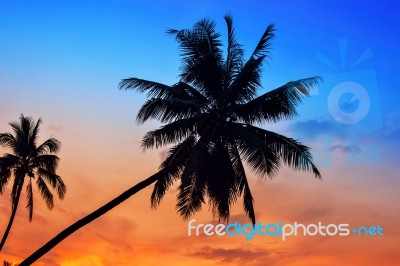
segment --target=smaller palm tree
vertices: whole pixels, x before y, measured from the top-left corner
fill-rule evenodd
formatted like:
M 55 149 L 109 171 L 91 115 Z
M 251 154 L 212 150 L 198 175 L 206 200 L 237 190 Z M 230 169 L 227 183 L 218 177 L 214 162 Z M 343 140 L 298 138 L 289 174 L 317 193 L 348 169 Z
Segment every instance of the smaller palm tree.
M 3 261 L 3 266 L 13 266 L 13 264 L 12 263 L 7 261 Z M 14 266 L 18 266 L 18 264 L 14 264 Z
M 13 153 L 5 153 L 0 159 L 0 193 L 1 195 L 12 176 L 14 178 L 11 193 L 11 204 L 12 210 L 10 219 L 0 244 L 0 251 L 1 251 L 8 236 L 15 217 L 21 194 L 25 181 L 26 183 L 27 202 L 26 207 L 29 214 L 29 221 L 31 221 L 33 216 L 33 195 L 32 186 L 33 180 L 36 180 L 37 187 L 48 208 L 52 209 L 54 205 L 53 195 L 49 189 L 48 184 L 55 190 L 59 198 L 63 199 L 66 192 L 66 186 L 60 176 L 56 175 L 56 169 L 58 165 L 59 159 L 55 154 L 60 150 L 60 142 L 54 138 L 49 138 L 40 145 L 37 145 L 37 140 L 41 118 L 36 122 L 30 117 L 26 117 L 22 114 L 18 122 L 9 123 L 13 130 L 13 133 L 0 133 L 0 146 L 9 149 Z

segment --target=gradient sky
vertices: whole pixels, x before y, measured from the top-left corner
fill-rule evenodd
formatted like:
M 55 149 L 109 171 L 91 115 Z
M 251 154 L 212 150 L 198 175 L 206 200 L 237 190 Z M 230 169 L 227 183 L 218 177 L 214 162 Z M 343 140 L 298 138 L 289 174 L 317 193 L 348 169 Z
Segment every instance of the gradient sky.
M 156 171 L 167 149 L 141 152 L 140 141 L 146 131 L 160 126 L 154 121 L 140 126 L 135 123 L 136 112 L 145 99 L 144 95 L 117 90 L 120 79 L 133 76 L 170 84 L 176 83 L 179 70 L 178 45 L 164 33 L 169 28 L 189 28 L 198 20 L 205 17 L 215 19 L 224 39 L 227 35 L 222 15 L 233 14 L 238 39 L 250 54 L 269 22 L 277 25 L 277 35 L 272 47 L 271 59 L 265 66 L 263 82 L 266 91 L 292 80 L 318 75 L 324 78 L 324 83 L 299 107 L 299 119 L 266 127 L 299 139 L 310 146 L 323 175 L 322 181 L 315 180 L 311 175 L 284 169 L 273 180 L 259 181 L 249 172 L 250 183 L 256 203 L 257 220 L 261 222 L 346 223 L 355 226 L 381 225 L 384 229 L 384 237 L 293 237 L 284 242 L 274 238 L 255 237 L 251 242 L 239 237 L 187 237 L 187 221 L 182 221 L 174 208 L 176 192 L 173 188 L 157 210 L 151 210 L 149 202 L 151 188 L 146 189 L 100 219 L 69 237 L 34 265 L 90 266 L 113 265 L 334 265 L 400 265 L 400 233 L 399 186 L 400 110 L 398 106 L 400 71 L 398 43 L 400 34 L 400 4 L 381 1 L 305 1 L 170 1 L 131 1 L 127 0 L 101 1 L 17 1 L 1 0 L 0 5 L 0 132 L 10 131 L 7 122 L 16 121 L 21 113 L 43 119 L 41 134 L 42 140 L 52 135 L 62 142 L 60 173 L 68 187 L 67 196 L 50 213 L 36 192 L 33 221 L 29 224 L 23 196 L 11 233 L 0 258 L 17 262 L 33 252 L 63 228 Z M 0 233 L 5 229 L 10 214 L 9 193 L 8 189 L 0 198 Z M 334 91 L 346 82 L 361 87 L 365 94 L 354 94 L 351 90 L 336 98 Z M 247 222 L 239 203 L 234 208 L 231 221 Z M 362 120 L 349 125 L 342 116 L 352 119 L 362 107 L 367 111 Z M 205 209 L 194 217 L 199 222 L 210 222 L 213 216 Z

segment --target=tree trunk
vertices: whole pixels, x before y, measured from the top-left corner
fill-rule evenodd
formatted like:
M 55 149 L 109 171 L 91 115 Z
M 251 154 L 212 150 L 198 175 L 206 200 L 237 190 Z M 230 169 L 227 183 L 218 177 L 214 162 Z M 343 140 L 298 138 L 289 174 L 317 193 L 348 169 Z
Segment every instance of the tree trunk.
M 139 191 L 145 188 L 155 182 L 158 178 L 158 173 L 157 173 L 142 181 L 129 189 L 114 199 L 83 218 L 79 220 L 65 229 L 44 245 L 19 264 L 19 266 L 29 266 L 44 255 L 62 241 L 69 236 L 84 226 L 103 215 L 126 200 Z
M 0 244 L 0 251 L 1 251 L 7 239 L 13 223 L 17 210 L 23 185 L 24 182 L 22 180 L 20 187 L 18 188 L 16 201 L 13 207 L 12 206 L 12 211 L 10 219 L 4 234 Z

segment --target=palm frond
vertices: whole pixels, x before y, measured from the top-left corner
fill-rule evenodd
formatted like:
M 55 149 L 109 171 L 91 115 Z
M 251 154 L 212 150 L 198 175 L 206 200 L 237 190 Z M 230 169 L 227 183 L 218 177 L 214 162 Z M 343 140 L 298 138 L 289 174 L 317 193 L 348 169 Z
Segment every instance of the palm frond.
M 243 179 L 244 192 L 243 195 L 243 203 L 244 209 L 246 213 L 249 217 L 254 225 L 256 221 L 255 213 L 254 208 L 254 201 L 247 179 Z
M 232 168 L 236 176 L 235 181 L 232 187 L 232 191 L 233 197 L 238 198 L 242 195 L 243 189 L 243 179 L 247 179 L 246 173 L 243 164 L 238 150 L 236 146 L 236 143 L 230 143 L 228 147 L 228 150 L 232 166 Z
M 235 174 L 228 151 L 223 143 L 219 143 L 213 146 L 211 153 L 211 157 L 208 163 L 209 167 L 207 169 L 208 176 L 207 189 L 207 193 L 211 207 L 215 216 L 216 214 L 220 220 L 227 222 L 229 218 L 231 205 L 236 202 L 239 193 L 237 189 L 240 177 Z
M 9 181 L 11 177 L 11 170 L 8 168 L 2 168 L 1 159 L 0 162 L 0 194 L 2 194 Z
M 283 119 L 288 119 L 297 116 L 296 107 L 302 100 L 304 96 L 308 96 L 311 89 L 316 86 L 321 79 L 318 77 L 314 77 L 310 78 L 290 82 L 278 88 L 268 92 L 246 103 L 233 106 L 232 108 L 239 119 L 247 123 L 276 122 Z
M 176 208 L 179 214 L 185 219 L 189 218 L 194 213 L 200 210 L 206 193 L 206 176 L 205 172 L 207 159 L 209 156 L 206 138 L 201 137 L 191 150 L 184 166 L 184 169 L 181 175 L 181 183 L 178 188 L 178 192 Z
M 271 42 L 275 36 L 275 28 L 274 24 L 270 24 L 266 29 L 264 33 L 261 38 L 252 54 L 252 57 L 259 58 L 257 57 L 269 55 L 268 54 L 268 50 L 271 44 Z
M 51 153 L 56 153 L 60 150 L 61 144 L 61 142 L 54 138 L 50 138 L 37 147 L 36 152 L 39 156 L 40 155 Z
M 199 91 L 193 87 L 188 84 L 184 82 L 181 81 L 177 83 L 174 86 L 186 91 L 191 97 L 191 99 L 195 101 L 195 102 L 205 108 L 208 103 L 207 98 Z
M 168 144 L 180 142 L 189 136 L 195 131 L 196 125 L 198 121 L 197 117 L 195 118 L 187 118 L 178 120 L 161 127 L 159 129 L 147 132 L 144 137 L 141 145 L 144 150 L 155 147 L 158 148 Z
M 252 100 L 256 94 L 257 89 L 262 85 L 260 80 L 261 76 L 261 72 L 262 62 L 265 56 L 261 56 L 256 59 L 251 58 L 247 61 L 228 88 L 227 93 L 227 97 L 229 102 L 234 103 L 241 103 Z
M 120 90 L 130 90 L 134 89 L 141 93 L 145 92 L 149 93 L 147 97 L 161 97 L 166 94 L 168 94 L 168 90 L 170 89 L 170 86 L 160 83 L 152 81 L 136 78 L 132 77 L 130 78 L 122 79 L 118 86 Z
M 226 15 L 224 18 L 227 25 L 228 35 L 228 41 L 227 54 L 225 62 L 226 67 L 226 72 L 228 76 L 228 79 L 226 83 L 229 87 L 230 82 L 236 77 L 237 73 L 239 73 L 241 68 L 242 68 L 243 62 L 244 51 L 241 45 L 237 42 L 234 29 L 232 17 L 230 15 Z
M 39 130 L 39 126 L 41 122 L 41 118 L 35 123 L 31 117 L 25 117 L 22 113 L 18 122 L 12 122 L 8 124 L 12 127 L 14 132 L 15 144 L 17 144 L 13 148 L 13 152 L 17 155 L 24 157 L 32 155 L 33 152 L 35 152 L 36 148 L 37 131 Z
M 243 193 L 243 206 L 246 213 L 254 225 L 256 221 L 254 206 L 254 202 L 248 182 L 242 161 L 240 157 L 239 151 L 238 151 L 236 146 L 230 145 L 229 151 L 231 158 L 232 162 L 232 166 L 235 172 L 238 177 L 237 179 L 240 183 L 235 184 L 234 190 L 238 193 L 237 197 Z
M 39 167 L 37 171 L 39 176 L 41 176 L 43 180 L 45 180 L 50 184 L 52 188 L 56 190 L 57 194 L 60 199 L 63 199 L 65 195 L 67 188 L 62 179 L 62 178 L 53 172 L 51 172 L 45 169 Z
M 48 208 L 51 209 L 54 207 L 54 202 L 52 193 L 50 191 L 47 186 L 45 182 L 42 178 L 41 176 L 37 176 L 36 181 L 39 191 L 42 197 L 45 201 Z
M 263 178 L 266 174 L 269 178 L 276 174 L 280 166 L 280 162 L 278 157 L 271 150 L 266 144 L 263 139 L 260 139 L 258 135 L 255 134 L 248 130 L 249 125 L 242 125 L 233 123 L 229 123 L 229 133 L 232 139 L 236 139 L 237 147 L 242 157 L 256 174 Z
M 12 134 L 10 133 L 0 133 L 0 146 L 2 146 L 6 148 L 9 148 L 13 150 L 15 149 L 17 145 L 16 140 Z
M 196 87 L 199 91 L 209 99 L 216 99 L 220 96 L 222 92 L 221 88 L 222 84 L 223 70 L 223 65 L 222 52 L 219 47 L 222 45 L 219 39 L 219 34 L 215 32 L 215 22 L 205 19 L 195 24 L 192 30 L 169 30 L 168 33 L 174 36 L 178 42 L 181 50 L 182 63 L 181 80 Z
M 312 172 L 316 178 L 321 178 L 321 174 L 313 162 L 313 159 L 308 147 L 291 138 L 286 137 L 281 135 L 267 130 L 252 126 L 248 126 L 248 130 L 250 131 L 260 139 L 262 139 L 268 147 L 275 154 L 284 162 L 290 167 L 296 170 L 300 170 Z
M 161 98 L 152 98 L 145 103 L 140 109 L 137 116 L 137 121 L 142 124 L 150 118 L 157 120 L 163 123 L 167 123 L 178 119 L 182 119 L 191 117 L 201 112 L 201 106 L 194 101 L 190 100 L 184 100 L 177 98 L 159 99 Z
M 53 154 L 43 154 L 37 156 L 32 159 L 32 166 L 35 167 L 40 167 L 52 173 L 55 173 L 58 166 L 59 160 L 60 160 L 59 157 Z
M 20 164 L 20 158 L 14 155 L 10 154 L 6 154 L 2 157 L 0 157 L 0 194 L 2 194 L 4 189 L 8 183 L 11 177 L 13 172 Z
M 171 148 L 166 159 L 164 161 L 160 166 L 159 172 L 161 177 L 156 181 L 151 197 L 151 206 L 154 208 L 159 205 L 163 197 L 172 184 L 174 180 L 179 177 L 190 154 L 190 153 L 194 146 L 197 139 L 192 135 L 187 138 L 182 142 L 178 144 Z
M 35 125 L 32 118 L 32 123 L 30 126 L 29 134 L 29 138 L 28 142 L 29 144 L 29 149 L 33 151 L 35 150 L 36 146 L 36 142 L 38 137 L 39 129 L 40 125 L 42 121 L 41 118 L 39 118 L 36 123 Z

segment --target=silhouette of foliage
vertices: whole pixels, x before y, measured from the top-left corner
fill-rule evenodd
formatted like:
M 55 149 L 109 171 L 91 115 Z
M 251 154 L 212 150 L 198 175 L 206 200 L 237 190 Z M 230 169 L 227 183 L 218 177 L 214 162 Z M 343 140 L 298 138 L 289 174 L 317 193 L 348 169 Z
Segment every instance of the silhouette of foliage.
M 12 213 L 7 227 L 0 245 L 0 250 L 2 249 L 10 231 L 18 206 L 21 193 L 25 182 L 26 184 L 27 203 L 26 206 L 28 213 L 30 222 L 33 216 L 33 197 L 32 182 L 36 180 L 37 187 L 48 208 L 52 209 L 54 205 L 53 195 L 48 186 L 49 185 L 55 190 L 59 198 L 63 199 L 66 192 L 66 186 L 60 176 L 56 175 L 56 169 L 58 165 L 59 159 L 55 154 L 60 150 L 60 142 L 54 138 L 50 138 L 38 145 L 37 141 L 41 120 L 34 122 L 32 118 L 21 115 L 19 121 L 10 123 L 13 133 L 0 133 L 0 145 L 10 150 L 12 153 L 5 153 L 0 159 L 0 193 L 2 194 L 5 188 L 12 177 L 14 178 L 11 193 L 11 201 Z
M 167 124 L 160 128 L 149 132 L 143 137 L 142 149 L 158 148 L 170 144 L 175 144 L 160 168 L 165 171 L 155 184 L 151 199 L 152 206 L 156 207 L 175 180 L 180 182 L 176 208 L 183 218 L 188 218 L 200 209 L 207 199 L 215 215 L 225 221 L 229 218 L 230 208 L 242 195 L 244 209 L 251 220 L 255 222 L 253 199 L 243 164 L 246 163 L 261 179 L 275 175 L 283 163 L 296 170 L 311 171 L 318 179 L 321 175 L 313 162 L 309 149 L 298 141 L 255 126 L 265 123 L 271 123 L 295 117 L 297 113 L 295 108 L 309 92 L 311 88 L 318 84 L 319 77 L 313 77 L 290 82 L 278 88 L 260 95 L 257 93 L 262 89 L 261 78 L 262 66 L 269 54 L 269 48 L 274 37 L 275 29 L 273 24 L 268 26 L 250 57 L 245 61 L 243 47 L 237 41 L 231 16 L 225 16 L 228 32 L 228 43 L 224 58 L 220 34 L 215 31 L 216 23 L 208 19 L 199 20 L 191 29 L 178 30 L 172 29 L 166 32 L 175 38 L 179 45 L 182 66 L 179 81 L 171 86 L 137 78 L 126 78 L 120 84 L 120 89 L 133 90 L 147 93 L 148 99 L 138 112 L 137 121 L 142 124 L 151 118 Z

